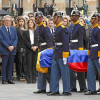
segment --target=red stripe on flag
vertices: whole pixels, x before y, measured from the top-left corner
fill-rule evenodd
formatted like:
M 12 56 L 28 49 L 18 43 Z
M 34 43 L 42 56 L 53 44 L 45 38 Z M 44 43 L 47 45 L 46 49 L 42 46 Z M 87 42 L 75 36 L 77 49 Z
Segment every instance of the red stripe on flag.
M 69 63 L 69 68 L 74 71 L 79 72 L 87 72 L 87 64 L 89 63 L 85 62 L 80 63 L 82 62 L 78 63 Z

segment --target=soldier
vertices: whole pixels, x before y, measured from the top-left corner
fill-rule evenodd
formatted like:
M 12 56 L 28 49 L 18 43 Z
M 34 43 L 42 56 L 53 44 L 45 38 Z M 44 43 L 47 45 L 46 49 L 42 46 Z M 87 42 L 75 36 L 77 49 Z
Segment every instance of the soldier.
M 97 92 L 100 92 L 100 77 L 98 77 L 99 83 L 99 90 L 98 88 Z M 100 15 L 99 13 L 98 21 L 98 25 L 100 28 Z
M 50 93 L 46 94 L 49 96 L 55 95 L 59 95 L 59 83 L 60 75 L 62 76 L 63 86 L 63 91 L 62 95 L 71 95 L 70 90 L 70 77 L 69 68 L 67 60 L 69 55 L 69 33 L 67 29 L 66 27 L 65 29 L 65 25 L 64 27 L 61 22 L 62 22 L 62 18 L 63 14 L 62 12 L 55 12 L 55 14 L 53 16 L 53 21 L 55 25 L 56 23 L 56 29 L 54 34 L 54 38 L 55 44 L 54 52 L 52 60 L 51 74 L 50 87 Z
M 36 30 L 36 32 L 38 36 L 38 42 L 40 50 L 38 51 L 43 51 L 45 49 L 53 47 L 52 46 L 51 35 L 50 30 L 45 24 L 44 25 L 42 21 L 43 17 L 43 13 L 39 11 L 40 12 L 36 12 L 35 15 L 35 21 L 37 25 L 38 23 L 38 26 Z M 46 93 L 46 79 L 48 79 L 49 84 L 50 82 L 50 72 L 46 73 L 44 73 L 38 72 L 38 88 L 39 90 L 33 93 L 38 93 L 36 94 L 42 93 Z
M 79 20 L 80 14 L 81 13 L 77 10 L 73 10 L 71 14 L 71 20 L 73 21 L 73 25 L 71 25 L 70 29 L 69 27 L 70 35 L 70 49 L 73 50 L 83 50 L 83 40 L 85 40 L 85 38 L 84 38 L 86 34 L 85 29 L 85 27 L 81 24 L 80 24 L 78 20 Z M 81 72 L 77 72 L 77 76 L 79 83 L 80 87 L 80 91 L 78 92 L 84 92 L 86 89 L 85 74 Z M 77 92 L 76 83 L 76 73 L 74 71 L 70 70 L 70 76 L 71 90 L 73 92 Z
M 89 56 L 88 61 L 87 76 L 88 90 L 89 91 L 84 94 L 86 95 L 96 95 L 97 94 L 96 89 L 96 76 L 97 72 L 96 74 L 97 71 L 100 78 L 100 64 L 99 66 L 100 62 L 100 26 L 98 26 L 98 18 L 99 14 L 98 13 L 94 13 L 92 16 L 90 21 L 92 25 L 92 29 L 90 29 L 89 34 L 89 45 L 88 56 L 89 54 L 88 58 Z

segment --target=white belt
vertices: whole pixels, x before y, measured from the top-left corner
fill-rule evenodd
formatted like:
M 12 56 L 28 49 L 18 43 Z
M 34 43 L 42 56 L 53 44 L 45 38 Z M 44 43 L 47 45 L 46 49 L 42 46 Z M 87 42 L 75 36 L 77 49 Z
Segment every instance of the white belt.
M 93 44 L 95 45 L 91 45 L 91 47 L 97 47 L 99 45 L 97 44 Z
M 62 45 L 62 43 L 60 41 L 59 43 L 55 43 L 55 45 Z
M 70 42 L 78 42 L 78 40 L 70 40 Z
M 40 43 L 40 46 L 48 45 L 47 44 L 45 41 L 44 43 Z

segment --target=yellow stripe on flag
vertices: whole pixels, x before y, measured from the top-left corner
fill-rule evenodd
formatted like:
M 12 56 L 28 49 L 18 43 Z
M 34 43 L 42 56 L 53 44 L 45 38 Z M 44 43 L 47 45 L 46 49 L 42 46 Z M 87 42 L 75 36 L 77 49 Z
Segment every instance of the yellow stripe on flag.
M 40 60 L 41 52 L 38 53 L 37 61 L 36 70 L 42 73 L 47 73 L 48 72 L 48 68 L 44 68 L 40 67 Z

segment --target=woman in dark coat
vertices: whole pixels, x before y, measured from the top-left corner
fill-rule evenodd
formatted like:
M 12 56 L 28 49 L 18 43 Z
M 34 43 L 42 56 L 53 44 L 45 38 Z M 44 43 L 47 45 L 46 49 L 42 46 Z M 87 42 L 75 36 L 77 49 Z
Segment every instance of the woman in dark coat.
M 16 28 L 18 37 L 17 49 L 16 58 L 16 67 L 17 79 L 19 80 L 23 79 L 24 75 L 26 77 L 27 72 L 26 61 L 26 47 L 24 42 L 24 38 L 23 38 L 25 34 L 26 31 L 24 25 L 25 27 L 25 20 L 21 17 L 18 21 L 18 27 Z
M 38 43 L 37 36 L 35 30 L 35 24 L 33 20 L 31 18 L 28 22 L 28 30 L 26 34 L 26 38 L 25 36 L 26 40 L 25 38 L 26 50 L 26 54 L 27 60 L 26 58 L 27 66 L 27 83 L 36 83 L 36 68 L 37 56 L 38 52 L 37 47 L 38 49 Z

